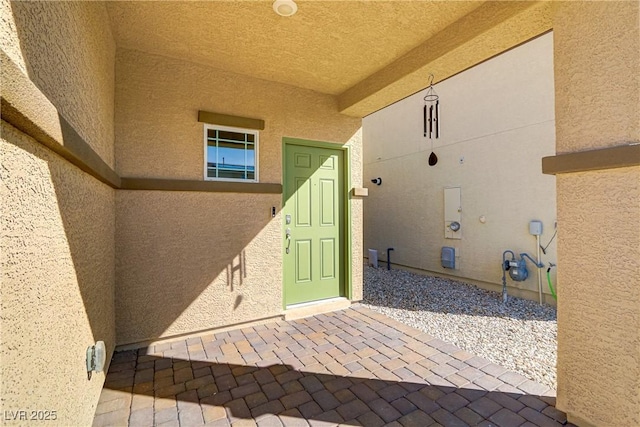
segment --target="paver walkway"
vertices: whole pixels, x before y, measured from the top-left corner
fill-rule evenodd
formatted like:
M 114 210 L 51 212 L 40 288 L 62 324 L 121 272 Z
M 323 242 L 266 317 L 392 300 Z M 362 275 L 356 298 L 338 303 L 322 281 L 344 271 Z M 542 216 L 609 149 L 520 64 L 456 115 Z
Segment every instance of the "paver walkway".
M 331 425 L 396 426 L 558 426 L 567 422 L 565 414 L 555 409 L 554 391 L 431 336 L 362 307 L 356 306 L 349 309 L 290 322 L 283 321 L 152 346 L 144 349 L 119 352 L 114 355 L 94 419 L 94 426 L 120 425 L 141 426 L 250 425 L 269 426 L 296 425 L 327 426 Z

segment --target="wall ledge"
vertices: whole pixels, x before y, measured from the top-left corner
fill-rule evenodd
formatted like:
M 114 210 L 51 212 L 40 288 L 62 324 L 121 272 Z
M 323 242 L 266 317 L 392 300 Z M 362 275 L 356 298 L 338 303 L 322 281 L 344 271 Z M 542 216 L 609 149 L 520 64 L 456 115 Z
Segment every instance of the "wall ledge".
M 265 126 L 264 120 L 230 115 L 204 111 L 200 110 L 198 113 L 198 121 L 201 122 L 210 124 L 252 129 L 264 130 Z
M 625 145 L 557 155 L 542 158 L 542 173 L 552 175 L 577 172 L 612 169 L 617 168 L 636 166 L 640 166 L 640 143 L 629 143 Z
M 122 178 L 107 164 L 101 158 L 31 80 L 20 69 L 4 51 L 0 50 L 2 91 L 1 96 L 2 120 L 34 139 L 85 172 L 114 189 L 137 190 L 221 192 L 282 194 L 282 184 L 270 183 L 215 182 L 209 181 L 137 178 Z
M 257 193 L 278 194 L 282 194 L 282 185 L 274 183 L 254 183 L 232 182 L 210 181 L 186 180 L 159 179 L 145 178 L 123 178 L 121 180 L 121 189 L 126 190 L 170 191 L 188 191 L 211 192 Z
M 31 80 L 22 71 L 5 52 L 0 50 L 2 91 L 1 96 L 2 120 L 3 120 L 50 149 L 85 172 L 113 188 L 117 188 L 120 184 L 120 178 L 110 166 L 105 163 L 102 159 L 78 133 L 70 123 L 59 113 L 57 109 Z

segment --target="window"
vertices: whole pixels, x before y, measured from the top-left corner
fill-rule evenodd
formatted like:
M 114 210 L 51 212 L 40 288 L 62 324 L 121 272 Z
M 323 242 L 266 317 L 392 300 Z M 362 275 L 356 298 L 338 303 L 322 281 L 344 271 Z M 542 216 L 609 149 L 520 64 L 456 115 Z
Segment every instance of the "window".
M 253 182 L 258 182 L 257 158 L 258 138 L 258 131 L 238 128 L 213 125 L 205 125 L 204 129 L 205 139 L 205 169 L 204 174 L 206 180 L 248 181 Z

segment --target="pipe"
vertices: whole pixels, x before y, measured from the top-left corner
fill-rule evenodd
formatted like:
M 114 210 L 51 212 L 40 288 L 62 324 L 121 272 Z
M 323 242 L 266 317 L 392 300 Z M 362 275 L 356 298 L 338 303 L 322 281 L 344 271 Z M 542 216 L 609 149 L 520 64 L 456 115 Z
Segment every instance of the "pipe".
M 522 258 L 526 258 L 530 260 L 531 262 L 539 268 L 543 268 L 545 264 L 536 262 L 531 256 L 526 253 L 521 253 L 520 256 Z
M 391 269 L 391 265 L 390 252 L 394 250 L 394 248 L 387 248 L 387 270 L 389 270 Z
M 539 292 L 539 302 L 541 306 L 543 303 L 542 279 L 540 268 L 538 268 L 537 273 L 538 284 Z M 541 257 L 540 235 L 538 234 L 536 235 L 537 249 L 537 263 L 539 266 Z
M 551 281 L 550 272 L 551 268 L 555 266 L 553 263 L 549 263 L 549 266 L 547 270 L 547 279 L 550 290 L 553 297 L 557 302 L 557 295 L 552 285 Z
M 509 265 L 506 259 L 506 256 L 509 252 L 511 255 L 511 259 L 514 260 L 515 258 L 515 254 L 512 250 L 507 250 L 503 252 L 502 259 L 502 271 L 503 269 L 502 282 L 503 286 L 502 293 L 502 297 L 503 303 L 507 303 L 507 293 L 506 276 L 506 272 L 509 268 Z

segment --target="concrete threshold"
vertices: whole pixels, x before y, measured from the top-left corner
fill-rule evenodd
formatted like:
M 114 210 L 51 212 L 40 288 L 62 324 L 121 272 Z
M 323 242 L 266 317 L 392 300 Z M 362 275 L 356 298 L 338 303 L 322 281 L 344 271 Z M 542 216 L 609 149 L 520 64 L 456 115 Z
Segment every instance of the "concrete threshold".
M 287 306 L 285 310 L 284 315 L 286 321 L 294 320 L 314 316 L 320 314 L 349 308 L 351 305 L 351 301 L 343 297 L 341 297 L 292 305 Z

